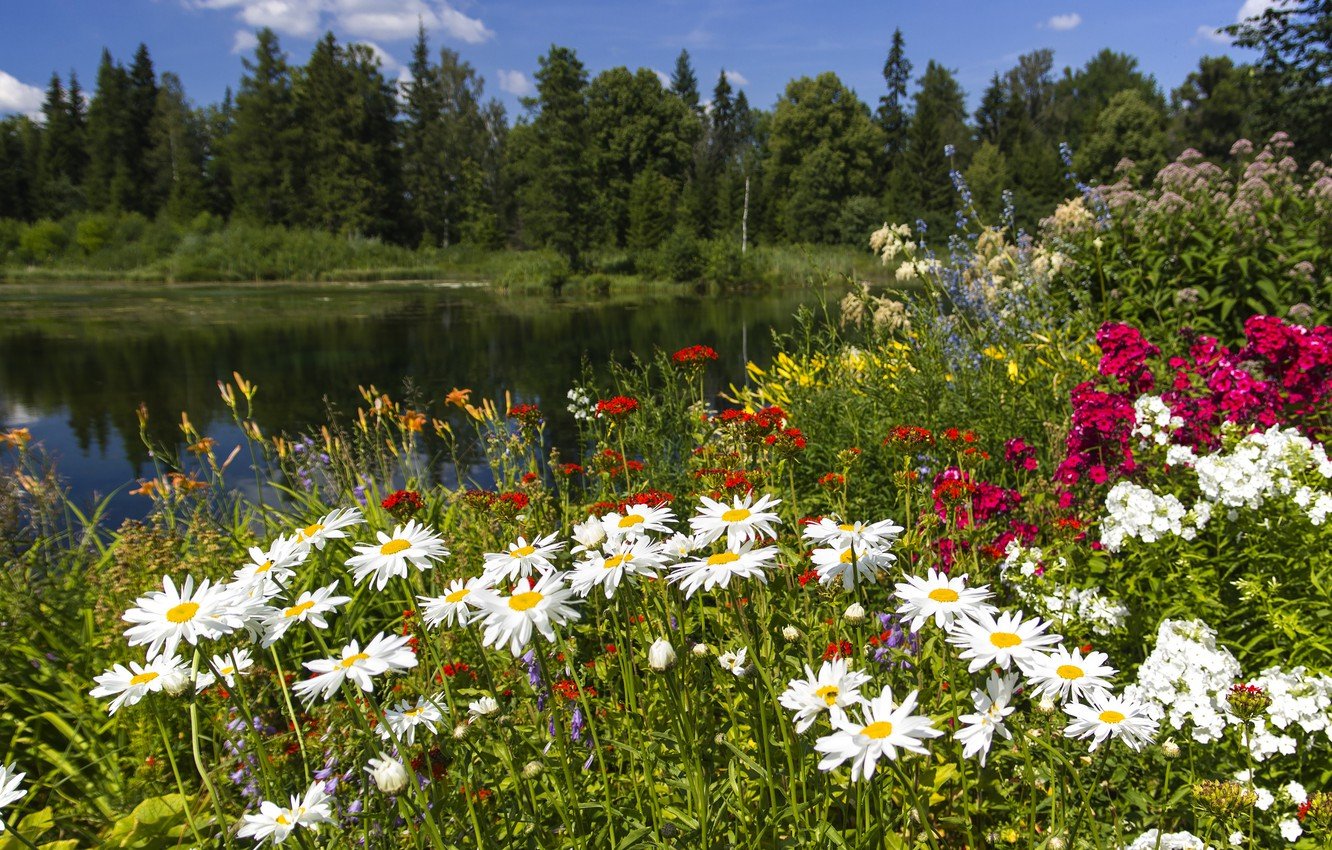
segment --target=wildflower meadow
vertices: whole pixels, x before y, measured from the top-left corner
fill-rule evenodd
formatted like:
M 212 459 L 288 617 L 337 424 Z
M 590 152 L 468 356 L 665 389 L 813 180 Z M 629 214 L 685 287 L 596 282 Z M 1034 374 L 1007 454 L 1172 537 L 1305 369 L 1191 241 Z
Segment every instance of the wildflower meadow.
M 705 343 L 570 375 L 567 399 L 482 398 L 464 387 L 406 399 L 366 386 L 360 408 L 297 434 L 265 434 L 255 418 L 265 391 L 237 374 L 217 388 L 247 440 L 226 456 L 183 415 L 179 446 L 154 446 L 155 472 L 137 483 L 150 514 L 113 530 L 74 506 L 24 431 L 8 432 L 0 654 L 0 848 L 36 847 L 799 848 L 1332 848 L 1332 534 L 1332 461 L 1324 448 L 1332 413 L 1332 328 L 1327 327 L 1327 169 L 1295 165 L 1283 136 L 1234 148 L 1242 183 L 1187 154 L 1140 188 L 1083 186 L 1033 233 L 980 221 L 958 173 L 958 230 L 944 243 L 911 223 L 886 223 L 867 244 L 911 289 L 828 295 L 744 382 L 714 394 L 706 370 L 719 354 Z M 1239 218 L 1267 229 L 1231 246 L 1207 291 L 1170 276 L 1191 255 L 1176 248 Z M 555 448 L 546 427 L 555 413 L 577 421 L 579 451 Z M 1260 252 L 1271 285 L 1244 301 L 1248 251 Z

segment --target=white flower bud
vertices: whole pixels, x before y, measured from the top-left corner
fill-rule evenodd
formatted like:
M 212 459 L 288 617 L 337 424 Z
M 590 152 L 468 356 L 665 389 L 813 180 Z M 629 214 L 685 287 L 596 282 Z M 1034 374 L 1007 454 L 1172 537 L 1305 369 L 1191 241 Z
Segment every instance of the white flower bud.
M 573 537 L 580 546 L 586 549 L 590 549 L 597 546 L 606 539 L 606 533 L 598 518 L 590 516 L 585 522 L 575 525 L 572 530 Z
M 783 627 L 782 634 L 784 639 L 789 642 L 793 642 L 797 640 L 801 637 L 801 633 L 799 629 L 791 625 Z
M 708 656 L 710 652 L 710 647 L 705 643 L 694 644 L 691 650 L 693 655 L 700 658 L 703 658 Z
M 663 672 L 673 666 L 676 661 L 676 654 L 670 642 L 663 638 L 658 638 L 651 646 L 648 653 L 649 664 L 652 670 L 658 672 Z
M 485 696 L 471 702 L 468 707 L 469 714 L 474 719 L 485 717 L 494 714 L 499 710 L 499 705 L 493 697 Z
M 544 769 L 544 765 L 539 761 L 533 760 L 525 764 L 522 770 L 522 776 L 527 779 L 533 779 L 540 775 Z
M 381 752 L 379 758 L 371 758 L 365 769 L 371 776 L 377 788 L 385 794 L 397 794 L 407 786 L 409 779 L 409 775 L 404 765 L 386 753 Z
M 863 622 L 866 618 L 866 613 L 864 607 L 858 602 L 849 606 L 845 611 L 842 619 L 851 625 L 857 625 Z
M 467 723 L 459 723 L 454 727 L 453 736 L 456 740 L 462 740 L 467 737 L 469 731 L 469 727 Z
M 1048 695 L 1044 695 L 1037 704 L 1036 709 L 1039 713 L 1048 715 L 1053 713 L 1056 707 L 1054 699 Z
M 1162 753 L 1168 758 L 1177 758 L 1180 754 L 1180 746 L 1174 741 L 1173 737 L 1167 739 L 1160 745 Z

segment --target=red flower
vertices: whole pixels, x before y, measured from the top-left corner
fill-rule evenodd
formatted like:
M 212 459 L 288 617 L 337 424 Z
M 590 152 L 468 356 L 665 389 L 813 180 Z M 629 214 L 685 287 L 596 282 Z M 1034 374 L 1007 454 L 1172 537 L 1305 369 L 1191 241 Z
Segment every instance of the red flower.
M 845 477 L 838 473 L 830 472 L 825 474 L 818 479 L 818 484 L 829 489 L 835 489 L 845 485 Z
M 617 417 L 626 415 L 636 410 L 639 406 L 639 402 L 634 398 L 623 396 L 616 396 L 609 399 L 599 400 L 596 405 L 596 413 L 598 417 L 606 416 Z
M 397 490 L 384 499 L 381 503 L 381 507 L 393 515 L 396 519 L 401 520 L 408 518 L 424 508 L 424 503 L 419 493 L 415 491 L 405 490 Z
M 848 641 L 843 641 L 828 644 L 822 656 L 825 661 L 841 658 L 848 658 L 854 655 L 854 646 Z
M 672 355 L 674 362 L 680 365 L 694 365 L 717 360 L 718 356 L 717 352 L 709 346 L 703 345 L 693 345 L 679 350 Z

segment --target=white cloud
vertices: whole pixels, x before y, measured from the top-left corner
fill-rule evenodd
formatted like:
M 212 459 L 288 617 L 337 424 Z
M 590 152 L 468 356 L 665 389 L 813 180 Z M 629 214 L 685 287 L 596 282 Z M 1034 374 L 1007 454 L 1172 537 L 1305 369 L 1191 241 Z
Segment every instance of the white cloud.
M 671 77 L 661 70 L 655 68 L 651 68 L 652 72 L 656 75 L 663 87 L 669 88 L 671 81 Z
M 0 71 L 0 113 L 23 113 L 33 117 L 40 117 L 40 110 L 45 97 L 44 91 L 40 88 L 26 84 L 4 71 Z
M 180 0 L 188 7 L 216 10 L 232 10 L 243 23 L 253 28 L 270 27 L 282 35 L 310 38 L 330 28 L 345 36 L 393 41 L 414 37 L 420 24 L 434 32 L 440 32 L 452 39 L 470 44 L 480 44 L 495 35 L 480 19 L 464 14 L 446 0 Z
M 1193 42 L 1205 41 L 1220 45 L 1227 45 L 1231 44 L 1231 37 L 1221 32 L 1218 28 L 1208 25 L 1198 25 Z
M 384 49 L 376 43 L 366 40 L 361 40 L 359 43 L 369 48 L 379 61 L 382 69 L 386 72 L 386 75 L 401 74 L 404 69 L 403 65 Z
M 1281 0 L 1245 0 L 1238 12 L 1236 18 L 1236 23 L 1240 23 L 1250 18 L 1261 16 L 1264 12 L 1267 9 L 1280 4 Z
M 1074 29 L 1080 25 L 1082 21 L 1080 14 L 1076 13 L 1068 13 L 1053 16 L 1046 21 L 1046 26 L 1051 29 L 1057 31 L 1068 31 Z
M 740 72 L 732 70 L 725 70 L 724 73 L 729 83 L 736 86 L 740 86 L 747 85 L 749 82 Z
M 522 71 L 499 69 L 497 73 L 499 87 L 501 91 L 520 97 L 533 96 L 536 92 L 535 87 Z
M 231 53 L 236 54 L 248 53 L 256 47 L 258 42 L 256 34 L 249 30 L 238 30 L 234 35 Z

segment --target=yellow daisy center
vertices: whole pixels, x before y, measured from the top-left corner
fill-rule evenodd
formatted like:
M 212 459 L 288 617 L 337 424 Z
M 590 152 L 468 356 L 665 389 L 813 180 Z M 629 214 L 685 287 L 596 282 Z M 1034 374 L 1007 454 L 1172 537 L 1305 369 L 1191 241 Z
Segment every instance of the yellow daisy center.
M 843 564 L 851 564 L 854 558 L 853 551 L 854 550 L 848 549 L 842 553 L 840 557 L 840 562 Z
M 951 588 L 941 587 L 930 591 L 928 597 L 930 600 L 941 603 L 953 603 L 959 600 L 959 593 Z
M 319 523 L 314 523 L 302 529 L 301 534 L 306 538 L 312 537 L 324 529 L 323 525 Z
M 130 686 L 136 686 L 145 685 L 153 681 L 159 677 L 159 673 L 152 671 L 145 671 L 145 672 L 135 675 L 130 679 Z
M 362 652 L 360 652 L 341 660 L 340 665 L 343 668 L 350 668 L 359 662 L 369 659 L 369 654 Z
M 1020 645 L 1022 641 L 1021 637 L 1017 633 L 997 631 L 993 633 L 989 636 L 990 643 L 997 648 L 1005 649 L 1014 647 Z
M 1125 715 L 1120 712 L 1112 710 L 1107 710 L 1099 713 L 1098 718 L 1101 722 L 1111 724 L 1117 724 L 1125 720 Z
M 402 539 L 393 539 L 387 543 L 383 544 L 380 549 L 382 555 L 388 556 L 396 554 L 411 548 L 412 544 L 410 541 Z
M 471 593 L 470 588 L 463 588 L 450 593 L 445 596 L 445 601 L 450 604 L 456 604 L 462 601 L 465 597 Z
M 279 814 L 275 819 L 275 823 L 282 825 L 290 825 L 291 821 L 290 821 L 285 814 Z
M 524 558 L 534 554 L 536 550 L 534 546 L 528 545 L 511 550 L 510 556 L 514 558 Z
M 166 612 L 166 619 L 172 623 L 181 624 L 188 622 L 194 618 L 200 607 L 198 603 L 192 602 L 181 602 Z
M 631 514 L 623 517 L 619 520 L 618 525 L 619 528 L 628 528 L 636 526 L 645 522 L 645 518 L 640 515 Z
M 730 552 L 726 552 L 708 556 L 706 563 L 710 566 L 716 566 L 729 564 L 740 560 L 740 555 Z
M 1057 675 L 1061 678 L 1067 680 L 1075 680 L 1083 677 L 1084 671 L 1080 667 L 1069 664 L 1064 664 L 1059 666 L 1056 670 Z
M 219 669 L 219 674 L 223 676 L 229 676 L 235 674 L 237 671 L 234 666 L 226 666 Z
M 877 721 L 866 726 L 861 730 L 861 734 L 873 739 L 882 739 L 887 737 L 892 734 L 893 726 L 891 722 L 885 721 Z
M 308 600 L 299 603 L 284 610 L 283 614 L 284 618 L 292 618 L 297 617 L 314 607 L 317 603 L 313 600 Z
M 743 508 L 733 508 L 722 513 L 721 518 L 723 522 L 732 523 L 740 522 L 746 520 L 751 516 L 751 512 L 747 509 Z
M 266 560 L 263 564 L 256 567 L 255 572 L 257 574 L 265 573 L 269 571 L 273 568 L 274 564 L 273 560 Z
M 526 611 L 534 607 L 542 601 L 544 597 L 542 593 L 534 591 L 527 591 L 519 593 L 513 595 L 508 601 L 510 608 L 517 611 Z
M 404 716 L 410 717 L 414 717 L 423 714 L 424 710 L 424 706 L 412 708 L 404 712 Z
M 838 529 L 843 532 L 850 533 L 855 531 L 856 527 L 852 524 L 844 524 L 846 523 L 838 525 Z
M 620 566 L 633 560 L 634 556 L 626 552 L 625 554 L 613 556 L 605 559 L 604 566 L 605 569 L 612 569 Z
M 830 707 L 836 703 L 839 693 L 839 687 L 832 685 L 828 685 L 815 690 L 815 695 L 819 697 Z

